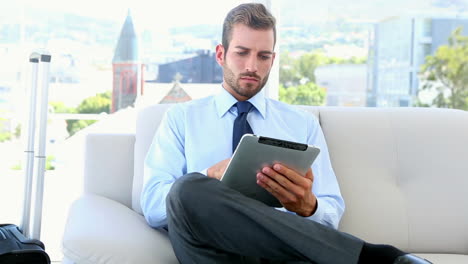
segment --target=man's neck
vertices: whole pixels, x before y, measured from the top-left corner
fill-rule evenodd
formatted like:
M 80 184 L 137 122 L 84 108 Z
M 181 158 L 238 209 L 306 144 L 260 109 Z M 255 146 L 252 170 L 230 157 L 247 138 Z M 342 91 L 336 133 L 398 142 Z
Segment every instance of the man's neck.
M 230 88 L 226 88 L 227 85 L 224 81 L 222 84 L 223 89 L 227 91 L 230 94 L 238 101 L 244 101 L 248 100 L 254 96 L 248 97 L 237 94 L 234 89 Z

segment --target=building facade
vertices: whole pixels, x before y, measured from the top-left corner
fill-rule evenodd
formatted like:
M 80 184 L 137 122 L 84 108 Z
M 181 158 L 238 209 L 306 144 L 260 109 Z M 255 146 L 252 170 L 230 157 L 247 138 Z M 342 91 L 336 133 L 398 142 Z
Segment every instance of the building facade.
M 215 54 L 208 51 L 204 50 L 198 52 L 196 56 L 164 64 L 159 65 L 158 76 L 155 82 L 164 83 L 168 83 L 172 82 L 177 74 L 181 75 L 180 83 L 221 83 L 223 78 L 222 69 L 216 61 Z
M 111 112 L 115 112 L 123 108 L 134 105 L 138 95 L 143 94 L 143 85 L 144 81 L 143 76 L 143 66 L 140 61 L 138 41 L 132 18 L 129 12 L 122 28 L 115 52 L 112 62 L 113 66 L 113 82 L 112 99 Z
M 366 106 L 366 82 L 367 66 L 364 64 L 331 64 L 327 65 L 318 66 L 314 72 L 317 85 L 325 88 L 327 92 L 326 103 L 327 106 Z
M 448 43 L 448 39 L 450 35 L 457 27 L 464 27 L 463 33 L 465 36 L 468 32 L 468 19 L 464 18 L 446 18 L 430 16 L 415 16 L 413 17 L 395 17 L 384 20 L 378 23 L 374 26 L 374 30 L 370 37 L 370 44 L 368 62 L 368 76 L 367 85 L 368 89 L 367 100 L 367 106 L 391 107 L 396 106 L 411 106 L 414 104 L 418 94 L 420 83 L 418 79 L 418 75 L 421 67 L 425 62 L 425 57 L 434 54 L 437 48 Z

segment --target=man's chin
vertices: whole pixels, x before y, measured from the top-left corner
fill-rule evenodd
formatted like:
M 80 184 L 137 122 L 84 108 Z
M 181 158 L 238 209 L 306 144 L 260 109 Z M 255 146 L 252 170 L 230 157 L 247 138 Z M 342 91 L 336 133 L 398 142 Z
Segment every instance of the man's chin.
M 256 95 L 256 94 L 262 89 L 257 87 L 255 88 L 245 88 L 245 87 L 238 91 L 236 91 L 238 95 L 245 97 L 250 98 Z

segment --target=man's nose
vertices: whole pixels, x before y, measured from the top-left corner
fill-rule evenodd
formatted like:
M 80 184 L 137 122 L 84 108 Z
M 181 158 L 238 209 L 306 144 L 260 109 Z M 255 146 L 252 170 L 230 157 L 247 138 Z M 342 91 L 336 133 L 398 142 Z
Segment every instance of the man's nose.
M 253 55 L 251 57 L 250 55 L 246 63 L 246 71 L 251 72 L 257 72 L 258 68 L 257 63 L 258 65 L 257 57 Z

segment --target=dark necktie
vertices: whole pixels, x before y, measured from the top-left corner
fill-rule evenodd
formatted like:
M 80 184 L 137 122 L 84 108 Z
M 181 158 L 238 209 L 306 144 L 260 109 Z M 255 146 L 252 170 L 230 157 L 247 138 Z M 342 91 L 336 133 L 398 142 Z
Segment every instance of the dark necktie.
M 234 122 L 233 131 L 233 135 L 232 148 L 233 152 L 234 152 L 242 136 L 247 133 L 253 133 L 252 129 L 247 121 L 247 116 L 249 112 L 252 108 L 253 106 L 250 102 L 246 101 L 241 101 L 236 103 L 236 104 L 238 111 L 238 115 Z

